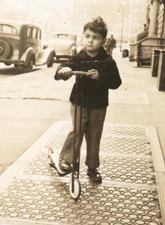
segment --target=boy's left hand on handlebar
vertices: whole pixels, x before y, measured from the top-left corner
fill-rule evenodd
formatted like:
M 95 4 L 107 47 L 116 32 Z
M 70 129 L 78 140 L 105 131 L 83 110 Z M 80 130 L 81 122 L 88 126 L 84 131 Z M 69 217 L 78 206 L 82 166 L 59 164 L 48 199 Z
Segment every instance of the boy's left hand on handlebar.
M 87 76 L 88 76 L 92 79 L 97 79 L 95 80 L 99 79 L 99 72 L 95 69 L 91 69 L 93 70 L 89 70 L 87 74 Z

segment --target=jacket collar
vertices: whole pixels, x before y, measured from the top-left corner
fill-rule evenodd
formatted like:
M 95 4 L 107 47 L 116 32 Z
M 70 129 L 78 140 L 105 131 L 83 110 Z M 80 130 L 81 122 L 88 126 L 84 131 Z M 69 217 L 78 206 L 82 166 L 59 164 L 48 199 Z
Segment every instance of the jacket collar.
M 90 57 L 84 49 L 80 51 L 80 52 L 77 56 L 82 59 L 82 58 L 86 60 L 102 60 L 110 57 L 108 56 L 110 55 L 108 55 L 103 47 L 102 46 L 98 54 L 94 57 Z

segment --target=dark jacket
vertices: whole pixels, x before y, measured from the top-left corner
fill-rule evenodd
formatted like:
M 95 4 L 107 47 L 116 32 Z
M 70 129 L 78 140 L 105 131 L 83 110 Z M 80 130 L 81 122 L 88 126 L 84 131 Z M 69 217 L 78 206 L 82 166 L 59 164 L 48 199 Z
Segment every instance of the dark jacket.
M 113 49 L 116 48 L 116 40 L 113 38 L 108 38 L 105 44 L 105 47 L 108 52 L 111 50 L 109 49 Z
M 56 80 L 62 79 L 67 80 L 68 78 L 59 77 L 58 72 L 61 68 L 66 67 L 70 67 L 74 71 L 87 71 L 92 69 L 96 69 L 99 73 L 99 79 L 95 80 L 88 77 L 78 77 L 73 87 L 70 97 L 70 101 L 74 104 L 78 104 L 86 108 L 103 108 L 108 106 L 108 89 L 116 89 L 120 86 L 122 82 L 115 62 L 109 54 L 108 55 L 104 49 L 105 48 L 101 48 L 97 56 L 93 58 L 88 55 L 84 49 L 78 55 L 74 57 L 69 61 L 65 63 L 60 65 L 57 69 L 55 76 Z

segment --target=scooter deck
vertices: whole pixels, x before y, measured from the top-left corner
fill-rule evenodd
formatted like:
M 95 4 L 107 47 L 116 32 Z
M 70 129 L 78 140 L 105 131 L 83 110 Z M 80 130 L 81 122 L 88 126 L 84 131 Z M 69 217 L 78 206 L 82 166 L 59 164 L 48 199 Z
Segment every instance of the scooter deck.
M 59 176 L 66 176 L 66 175 L 71 173 L 73 171 L 71 170 L 66 171 L 64 170 L 60 169 L 59 164 L 59 156 L 55 153 L 49 153 L 50 160 L 50 164 L 57 172 Z

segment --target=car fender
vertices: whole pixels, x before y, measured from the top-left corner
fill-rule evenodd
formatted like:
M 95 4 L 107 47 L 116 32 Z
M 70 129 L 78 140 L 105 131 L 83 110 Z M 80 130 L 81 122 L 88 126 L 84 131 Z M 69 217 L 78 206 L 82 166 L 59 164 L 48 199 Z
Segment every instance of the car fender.
M 49 48 L 43 49 L 43 50 L 39 55 L 39 56 L 36 61 L 36 65 L 39 65 L 46 64 L 50 61 L 51 57 L 55 57 L 55 50 L 53 48 L 47 47 Z
M 33 48 L 32 49 L 31 47 L 27 49 L 23 54 L 21 58 L 21 61 L 22 59 L 25 63 L 25 65 L 28 64 L 29 61 L 32 56 L 35 64 L 35 56 Z
M 76 52 L 76 46 L 77 45 L 73 44 L 70 49 L 70 52 L 74 53 L 73 54 L 73 55 L 76 54 L 77 50 Z
M 52 59 L 50 58 L 55 57 L 55 50 L 53 48 L 49 48 L 49 52 L 46 63 L 47 63 Z

